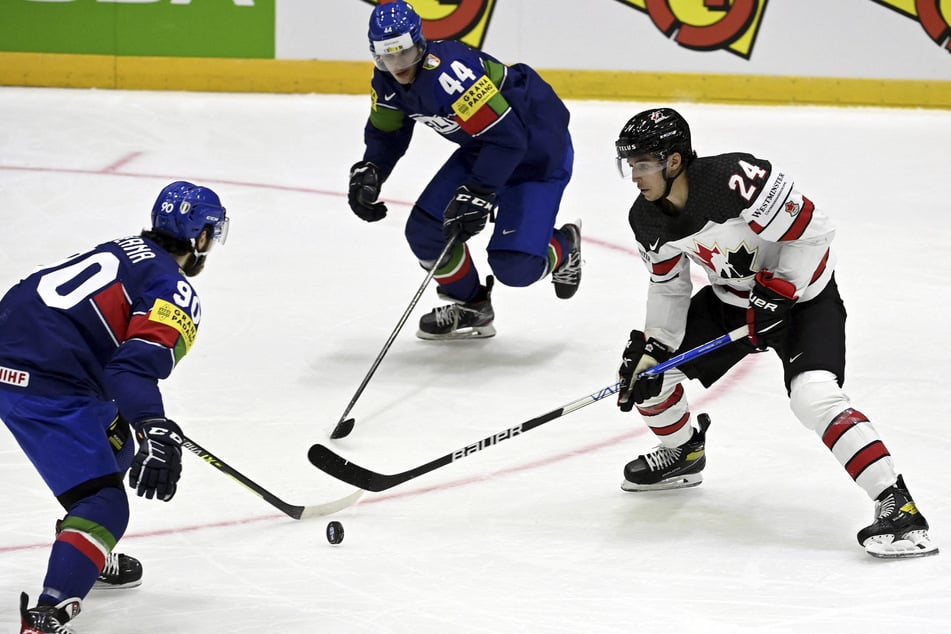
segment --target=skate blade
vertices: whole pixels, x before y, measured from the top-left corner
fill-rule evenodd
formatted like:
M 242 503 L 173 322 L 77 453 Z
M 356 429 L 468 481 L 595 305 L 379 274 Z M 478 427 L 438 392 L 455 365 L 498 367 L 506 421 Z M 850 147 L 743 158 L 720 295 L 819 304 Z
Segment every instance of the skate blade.
M 140 586 L 143 580 L 140 579 L 122 584 L 114 584 L 97 580 L 91 589 L 96 591 L 103 590 L 115 590 L 132 588 Z
M 496 335 L 496 330 L 492 324 L 488 324 L 483 326 L 461 329 L 445 334 L 438 334 L 428 333 L 421 330 L 417 331 L 416 336 L 421 339 L 434 341 L 451 340 L 461 340 L 487 338 L 492 337 Z
M 903 536 L 905 538 L 894 541 L 880 541 L 874 537 L 866 540 L 865 547 L 867 553 L 875 558 L 886 559 L 915 558 L 936 555 L 940 552 L 938 548 L 930 539 L 926 531 L 914 531 Z
M 628 492 L 636 492 L 655 491 L 691 488 L 699 485 L 703 480 L 702 474 L 698 473 L 675 477 L 653 484 L 637 484 L 624 480 L 621 485 L 621 489 Z

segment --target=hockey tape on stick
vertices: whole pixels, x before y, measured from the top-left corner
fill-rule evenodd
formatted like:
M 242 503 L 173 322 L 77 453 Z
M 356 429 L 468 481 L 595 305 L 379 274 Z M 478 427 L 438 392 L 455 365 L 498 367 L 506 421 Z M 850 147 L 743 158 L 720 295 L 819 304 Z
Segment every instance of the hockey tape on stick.
M 216 456 L 212 454 L 188 437 L 183 437 L 183 447 L 200 458 L 204 462 L 216 468 L 234 479 L 256 494 L 267 502 L 292 518 L 298 520 L 310 517 L 317 517 L 333 514 L 348 507 L 357 502 L 364 492 L 361 488 L 344 497 L 322 504 L 303 506 L 292 505 L 282 500 L 239 472 Z
M 496 445 L 503 441 L 523 434 L 546 423 L 616 394 L 621 384 L 617 382 L 561 407 L 482 439 L 410 470 L 395 474 L 383 474 L 372 471 L 349 461 L 322 444 L 315 444 L 308 450 L 308 458 L 314 466 L 335 478 L 365 490 L 376 492 L 383 491 L 483 450 Z M 659 364 L 649 371 L 654 374 L 660 373 L 745 337 L 749 328 L 745 325 L 737 329 Z M 646 376 L 647 371 L 638 376 Z

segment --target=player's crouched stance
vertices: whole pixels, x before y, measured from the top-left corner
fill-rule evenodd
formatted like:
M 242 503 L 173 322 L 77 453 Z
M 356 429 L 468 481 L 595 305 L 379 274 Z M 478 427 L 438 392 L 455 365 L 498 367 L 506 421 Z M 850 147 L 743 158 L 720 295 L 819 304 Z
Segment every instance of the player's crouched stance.
M 629 221 L 650 276 L 645 329 L 631 331 L 620 369 L 619 406 L 623 412 L 636 408 L 661 445 L 624 466 L 624 491 L 645 491 L 697 486 L 706 463 L 705 436 L 711 420 L 701 413 L 694 429 L 682 383 L 688 377 L 709 387 L 748 354 L 773 349 L 783 364 L 785 383 L 792 411 L 807 428 L 814 430 L 850 476 L 875 502 L 874 522 L 857 533 L 858 542 L 874 557 L 899 558 L 937 554 L 939 548 L 929 539 L 927 522 L 918 509 L 880 436 L 865 416 L 853 407 L 842 389 L 845 364 L 845 309 L 834 278 L 835 257 L 829 246 L 835 231 L 831 223 L 798 188 L 795 180 L 769 162 L 741 152 L 698 158 L 692 147 L 688 124 L 674 109 L 660 108 L 641 112 L 626 123 L 617 141 L 618 166 L 641 191 L 629 212 Z M 680 365 L 676 370 L 642 379 L 635 378 L 643 371 L 745 324 L 750 328 L 748 338 Z M 691 296 L 690 262 L 706 271 L 710 284 Z
M 27 593 L 20 594 L 21 634 L 72 632 L 66 624 L 80 612 L 83 600 L 92 587 L 135 587 L 142 582 L 142 566 L 136 559 L 113 551 L 127 528 L 130 508 L 122 477 L 129 471 L 129 484 L 141 496 L 168 501 L 174 496 L 181 473 L 182 432 L 176 423 L 166 418 L 157 380 L 166 378 L 195 341 L 201 314 L 198 298 L 188 278 L 199 273 L 214 242 L 225 242 L 229 221 L 217 194 L 207 188 L 178 180 L 162 190 L 152 210 L 152 228 L 138 235 L 116 239 L 34 273 L 9 290 L 0 302 L 0 417 L 65 510 L 67 515 L 58 523 L 44 582 L 35 607 L 30 608 Z M 134 432 L 138 449 L 129 441 Z
M 494 281 L 509 287 L 527 287 L 549 276 L 558 299 L 573 298 L 581 283 L 581 221 L 554 228 L 562 197 L 572 175 L 574 154 L 568 127 L 570 113 L 560 98 L 534 69 L 522 63 L 507 65 L 486 52 L 457 41 L 430 41 L 424 36 L 422 18 L 409 3 L 399 0 L 380 4 L 372 11 L 368 33 L 370 48 L 376 65 L 371 82 L 372 107 L 364 129 L 365 151 L 362 159 L 350 168 L 348 201 L 353 213 L 366 222 L 382 221 L 389 210 L 379 198 L 384 184 L 408 148 L 417 122 L 423 123 L 459 146 L 446 160 L 417 199 L 405 223 L 405 238 L 422 268 L 433 272 L 439 298 L 452 303 L 436 308 L 420 318 L 417 337 L 428 340 L 454 340 L 492 337 L 496 334 L 491 294 Z M 494 273 L 482 283 L 467 240 L 482 232 L 490 222 L 494 223 L 487 247 L 488 264 Z

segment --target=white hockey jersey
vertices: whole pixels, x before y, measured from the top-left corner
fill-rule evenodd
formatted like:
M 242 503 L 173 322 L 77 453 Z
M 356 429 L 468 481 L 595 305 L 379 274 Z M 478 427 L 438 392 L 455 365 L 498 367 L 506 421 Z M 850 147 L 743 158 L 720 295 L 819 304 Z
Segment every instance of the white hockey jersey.
M 644 333 L 675 349 L 680 346 L 684 333 L 687 312 L 693 287 L 690 277 L 690 261 L 704 270 L 719 300 L 738 307 L 746 307 L 756 273 L 764 269 L 796 285 L 798 301 L 808 301 L 820 293 L 832 277 L 836 258 L 829 248 L 835 230 L 829 219 L 799 191 L 793 178 L 767 161 L 743 152 L 694 159 L 687 169 L 689 193 L 684 210 L 674 213 L 639 196 L 629 211 L 629 222 L 634 232 L 640 254 L 650 273 Z

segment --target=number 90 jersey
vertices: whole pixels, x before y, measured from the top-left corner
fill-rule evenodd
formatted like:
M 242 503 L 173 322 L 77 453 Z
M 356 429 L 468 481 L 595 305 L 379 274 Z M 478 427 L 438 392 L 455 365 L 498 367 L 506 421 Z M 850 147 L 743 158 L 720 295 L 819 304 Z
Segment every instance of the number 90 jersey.
M 37 271 L 16 285 L 0 301 L 0 389 L 22 389 L 40 395 L 86 394 L 116 401 L 121 413 L 131 422 L 165 414 L 156 380 L 166 378 L 195 341 L 201 314 L 199 298 L 171 255 L 148 238 L 126 236 Z

